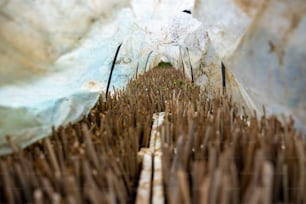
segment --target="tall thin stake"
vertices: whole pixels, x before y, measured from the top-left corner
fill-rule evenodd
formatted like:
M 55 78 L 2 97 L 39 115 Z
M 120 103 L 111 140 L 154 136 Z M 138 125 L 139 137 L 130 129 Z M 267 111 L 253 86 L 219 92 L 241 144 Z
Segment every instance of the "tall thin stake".
M 194 83 L 193 69 L 191 62 L 190 55 L 189 54 L 189 50 L 187 46 L 186 48 L 189 60 L 191 75 L 192 83 Z
M 185 73 L 184 61 L 182 56 L 181 47 L 180 45 L 179 47 L 180 59 L 182 64 L 183 74 L 185 76 L 186 76 Z
M 154 51 L 150 51 L 146 60 L 145 67 L 145 71 L 147 71 L 147 65 L 150 57 L 153 52 Z
M 138 61 L 135 74 L 135 78 L 137 79 L 138 75 L 139 63 Z
M 116 61 L 117 57 L 119 53 L 119 51 L 121 47 L 122 43 L 120 43 L 120 44 L 117 48 L 116 53 L 113 60 L 111 69 L 110 74 L 108 80 L 106 92 L 106 96 L 105 97 L 107 100 L 108 96 L 109 88 L 111 81 L 112 76 Z
M 222 90 L 223 96 L 226 92 L 226 79 L 225 68 L 225 64 L 224 66 L 223 62 L 221 62 L 221 66 L 222 78 Z

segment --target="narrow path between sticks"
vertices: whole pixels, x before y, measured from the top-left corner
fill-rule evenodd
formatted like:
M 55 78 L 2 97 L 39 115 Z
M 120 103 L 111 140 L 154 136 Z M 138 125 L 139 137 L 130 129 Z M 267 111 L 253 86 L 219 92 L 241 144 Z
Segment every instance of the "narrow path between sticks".
M 161 138 L 161 134 L 159 129 L 164 119 L 164 112 L 152 115 L 154 120 L 153 122 L 150 140 L 149 144 L 149 148 L 141 148 L 139 154 L 143 157 L 142 168 L 138 187 L 136 200 L 136 204 L 145 204 L 154 203 L 156 204 L 165 202 L 163 185 L 162 170 L 162 159 Z

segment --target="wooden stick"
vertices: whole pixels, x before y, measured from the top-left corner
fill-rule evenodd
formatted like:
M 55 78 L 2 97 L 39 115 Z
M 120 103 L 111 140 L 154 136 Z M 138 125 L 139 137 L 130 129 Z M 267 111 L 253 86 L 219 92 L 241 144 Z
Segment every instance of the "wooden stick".
M 119 53 L 119 51 L 122 45 L 122 43 L 120 43 L 120 44 L 117 48 L 112 64 L 111 69 L 109 76 L 107 85 L 105 98 L 107 99 L 108 98 L 108 94 L 111 81 L 113 72 L 117 58 L 117 57 Z

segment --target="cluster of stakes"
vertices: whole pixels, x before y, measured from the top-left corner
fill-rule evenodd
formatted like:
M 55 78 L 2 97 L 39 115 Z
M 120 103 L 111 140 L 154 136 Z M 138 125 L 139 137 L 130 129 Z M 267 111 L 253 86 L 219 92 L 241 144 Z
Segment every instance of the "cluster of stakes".
M 7 137 L 15 153 L 0 157 L 0 203 L 72 203 L 135 203 L 142 162 L 138 153 L 142 147 L 148 147 L 154 113 L 165 112 L 164 121 L 160 128 L 161 135 L 163 190 L 166 203 L 251 203 L 306 203 L 306 146 L 303 136 L 295 131 L 293 119 L 282 124 L 277 117 L 264 115 L 259 120 L 255 114 L 251 116 L 244 113 L 242 108 L 232 102 L 229 96 L 219 96 L 209 100 L 204 91 L 185 78 L 182 73 L 172 68 L 163 67 L 152 69 L 129 83 L 124 90 L 116 91 L 106 99 L 102 97 L 90 113 L 79 122 L 55 129 L 51 136 L 21 150 Z

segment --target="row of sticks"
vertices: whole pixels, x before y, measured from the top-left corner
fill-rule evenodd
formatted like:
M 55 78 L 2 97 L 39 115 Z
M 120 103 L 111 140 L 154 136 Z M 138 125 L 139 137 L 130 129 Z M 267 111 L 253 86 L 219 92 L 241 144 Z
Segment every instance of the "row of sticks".
M 305 141 L 294 129 L 292 120 L 282 125 L 275 116 L 268 117 L 264 114 L 259 121 L 256 116 L 247 116 L 239 106 L 232 103 L 230 97 L 220 96 L 210 100 L 203 90 L 184 78 L 183 74 L 172 68 L 155 68 L 129 83 L 125 90 L 117 91 L 112 95 L 108 95 L 107 100 L 102 97 L 91 112 L 79 122 L 54 130 L 51 136 L 22 151 L 7 137 L 15 151 L 12 155 L 0 157 L 0 203 L 134 203 L 141 167 L 141 158 L 137 155 L 141 148 L 149 146 L 153 113 L 165 112 L 164 121 L 160 128 L 161 135 L 162 165 L 164 199 L 167 203 L 306 203 L 306 180 Z
M 164 73 L 170 77 L 168 81 L 160 80 L 158 70 L 150 71 L 139 79 L 130 82 L 125 90 L 117 91 L 106 100 L 103 96 L 90 113 L 79 122 L 55 129 L 50 137 L 44 139 L 21 151 L 8 136 L 8 141 L 16 153 L 0 157 L 0 203 L 130 203 L 134 203 L 141 164 L 138 152 L 141 147 L 148 147 L 152 123 L 152 114 L 161 111 L 165 108 L 164 101 L 170 99 L 172 90 L 179 89 L 184 79 L 180 73 L 165 69 Z
M 160 74 L 152 79 L 158 82 L 165 80 L 168 84 L 164 87 L 173 87 L 179 81 L 180 89 L 171 90 L 171 96 L 163 100 L 164 121 L 159 130 L 161 139 L 164 198 L 159 200 L 164 200 L 168 203 L 271 203 L 306 203 L 306 153 L 305 136 L 294 129 L 294 122 L 292 118 L 288 119 L 284 117 L 282 123 L 275 115 L 267 116 L 263 107 L 263 116 L 257 117 L 256 113 L 248 116 L 244 107 L 233 103 L 230 97 L 223 95 L 210 100 L 205 93 L 188 81 L 169 80 L 165 70 L 159 70 Z M 160 88 L 156 82 L 153 89 L 158 93 Z
M 255 113 L 253 117 L 240 116 L 238 107 L 232 104 L 230 99 L 226 97 L 220 97 L 213 100 L 208 100 L 200 97 L 199 100 L 179 101 L 174 100 L 166 104 L 165 122 L 161 128 L 161 133 L 163 153 L 163 173 L 165 192 L 168 203 L 255 203 L 306 203 L 306 151 L 305 138 L 294 130 L 294 125 L 292 120 L 286 124 L 282 124 L 275 116 L 268 117 L 264 115 L 258 121 Z

